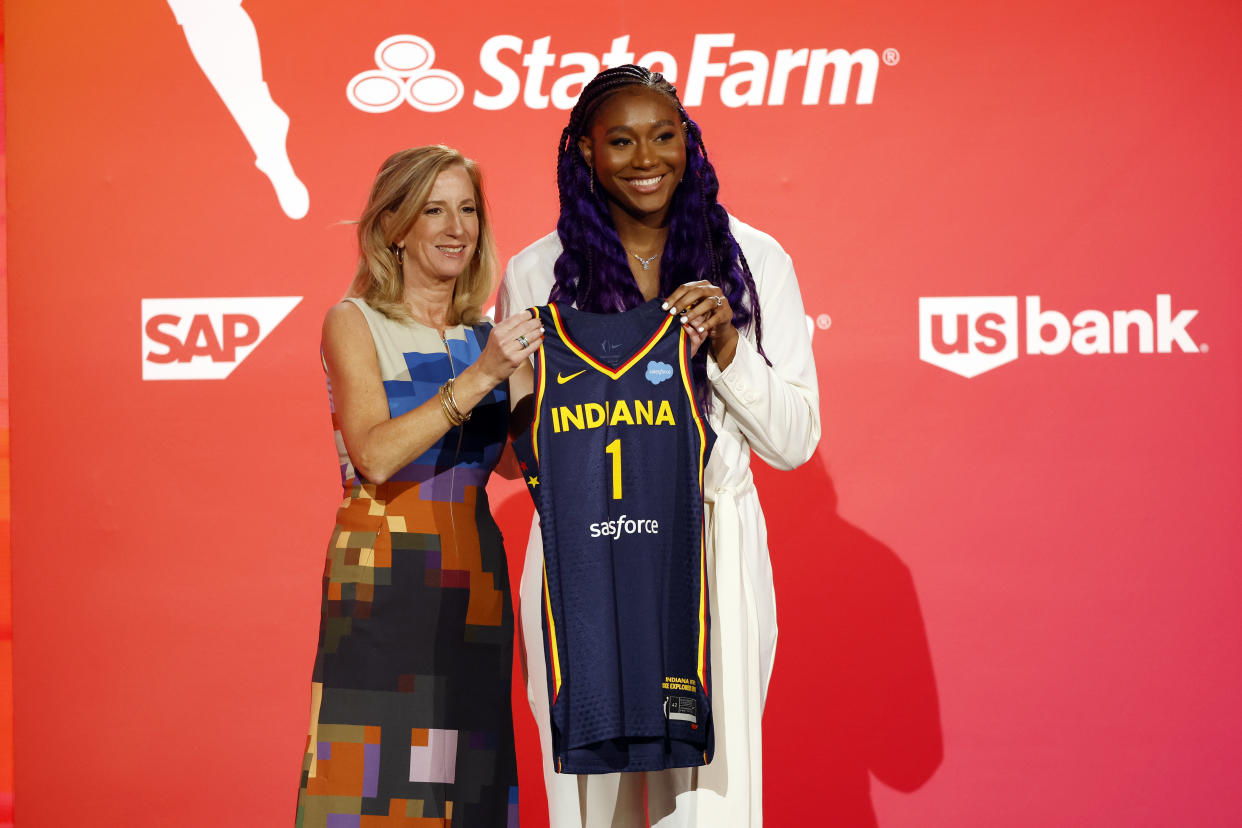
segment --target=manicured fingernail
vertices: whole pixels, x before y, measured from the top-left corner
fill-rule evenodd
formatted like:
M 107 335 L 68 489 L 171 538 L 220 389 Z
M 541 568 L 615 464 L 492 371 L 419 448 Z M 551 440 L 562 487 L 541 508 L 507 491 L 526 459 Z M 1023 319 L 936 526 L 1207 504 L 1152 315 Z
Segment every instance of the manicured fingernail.
M 687 317 L 683 314 L 680 318 L 680 320 L 683 324 L 687 322 Z
M 698 326 L 697 329 L 700 333 L 704 332 L 704 327 L 700 326 Z
M 668 310 L 669 306 L 667 302 L 663 302 L 661 306 L 663 310 Z
M 676 307 L 675 306 L 667 308 L 670 315 L 676 315 L 677 311 Z

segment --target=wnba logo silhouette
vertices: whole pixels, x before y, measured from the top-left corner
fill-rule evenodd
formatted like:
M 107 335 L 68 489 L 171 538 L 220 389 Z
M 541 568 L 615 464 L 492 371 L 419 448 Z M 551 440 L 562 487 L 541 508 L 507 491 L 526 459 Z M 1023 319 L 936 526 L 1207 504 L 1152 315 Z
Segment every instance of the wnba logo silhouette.
M 435 50 L 427 40 L 415 35 L 402 34 L 386 38 L 376 48 L 374 57 L 377 68 L 356 74 L 347 84 L 346 95 L 351 104 L 362 111 L 373 113 L 389 112 L 404 103 L 424 112 L 441 112 L 456 106 L 464 95 L 464 85 L 458 76 L 449 71 L 433 68 Z
M 258 35 L 254 24 L 238 0 L 166 0 L 182 30 L 193 57 L 229 111 L 255 155 L 254 165 L 268 178 L 283 212 L 291 219 L 302 219 L 309 211 L 309 192 L 294 170 L 286 146 L 291 119 L 276 102 L 263 76 Z
M 1016 296 L 1000 297 L 920 297 L 919 302 L 920 359 L 954 373 L 970 378 L 1018 358 L 1017 330 L 1018 300 Z

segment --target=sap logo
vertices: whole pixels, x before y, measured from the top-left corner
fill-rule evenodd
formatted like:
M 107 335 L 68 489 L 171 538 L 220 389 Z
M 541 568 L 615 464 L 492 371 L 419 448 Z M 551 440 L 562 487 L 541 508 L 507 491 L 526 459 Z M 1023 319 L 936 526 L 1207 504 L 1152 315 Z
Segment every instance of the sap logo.
M 1157 294 L 1155 316 L 1143 310 L 1114 310 L 1111 315 L 1099 310 L 1081 310 L 1071 319 L 1059 311 L 1042 309 L 1039 295 L 1025 298 L 1025 352 L 1029 355 L 1056 355 L 1070 349 L 1082 355 L 1129 353 L 1133 341 L 1138 353 L 1173 353 L 1175 345 L 1181 353 L 1199 353 L 1201 349 L 1186 329 L 1199 310 L 1190 309 L 1173 312 L 1171 294 Z M 1018 358 L 1018 297 L 1005 297 L 920 297 L 919 302 L 919 358 L 924 361 L 969 379 Z
M 241 297 L 224 298 L 143 299 L 141 303 L 142 331 L 142 380 L 198 380 L 225 379 L 263 341 L 300 301 L 302 297 Z
M 795 100 L 805 106 L 818 105 L 824 97 L 831 106 L 848 104 L 852 88 L 854 104 L 867 105 L 873 102 L 881 62 L 892 67 L 900 61 L 900 53 L 891 47 L 878 54 L 874 49 L 783 48 L 771 52 L 734 48 L 735 33 L 694 34 L 688 61 L 662 49 L 639 54 L 630 48 L 630 35 L 615 36 L 602 54 L 586 51 L 552 52 L 552 37 L 544 36 L 528 42 L 512 34 L 490 36 L 479 49 L 479 69 L 488 80 L 483 89 L 475 89 L 471 100 L 476 109 L 496 111 L 520 104 L 530 109 L 571 109 L 584 86 L 602 69 L 635 62 L 662 73 L 668 80 L 684 89 L 682 100 L 686 107 L 702 105 L 710 87 L 724 107 L 779 106 Z M 374 51 L 376 67 L 359 73 L 347 83 L 346 96 L 354 108 L 373 113 L 387 112 L 405 103 L 426 112 L 443 112 L 464 99 L 465 87 L 457 74 L 432 67 L 436 51 L 426 39 L 410 33 L 385 38 Z

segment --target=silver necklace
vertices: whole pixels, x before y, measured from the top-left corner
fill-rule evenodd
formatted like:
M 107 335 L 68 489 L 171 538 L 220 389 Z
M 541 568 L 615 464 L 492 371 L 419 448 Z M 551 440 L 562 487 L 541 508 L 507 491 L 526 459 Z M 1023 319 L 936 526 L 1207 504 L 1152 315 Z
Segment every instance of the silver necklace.
M 659 252 L 645 258 L 630 250 L 632 256 L 639 261 L 644 271 L 648 270 L 651 263 L 660 256 Z

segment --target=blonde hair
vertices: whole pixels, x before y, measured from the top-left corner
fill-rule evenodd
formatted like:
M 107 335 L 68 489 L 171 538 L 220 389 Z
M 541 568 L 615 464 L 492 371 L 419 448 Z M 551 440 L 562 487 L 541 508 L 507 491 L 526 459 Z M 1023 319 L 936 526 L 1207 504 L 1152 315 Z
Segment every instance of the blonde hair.
M 396 254 L 396 242 L 405 237 L 421 214 L 437 176 L 447 168 L 458 165 L 464 168 L 473 184 L 479 228 L 475 254 L 455 283 L 447 323 L 474 325 L 483 319 L 482 306 L 490 294 L 497 265 L 497 258 L 479 171 L 476 164 L 456 150 L 442 145 L 431 145 L 399 151 L 386 159 L 378 172 L 358 225 L 359 263 L 348 295 L 362 298 L 373 308 L 388 317 L 401 322 L 412 318 L 404 302 L 403 273 Z

